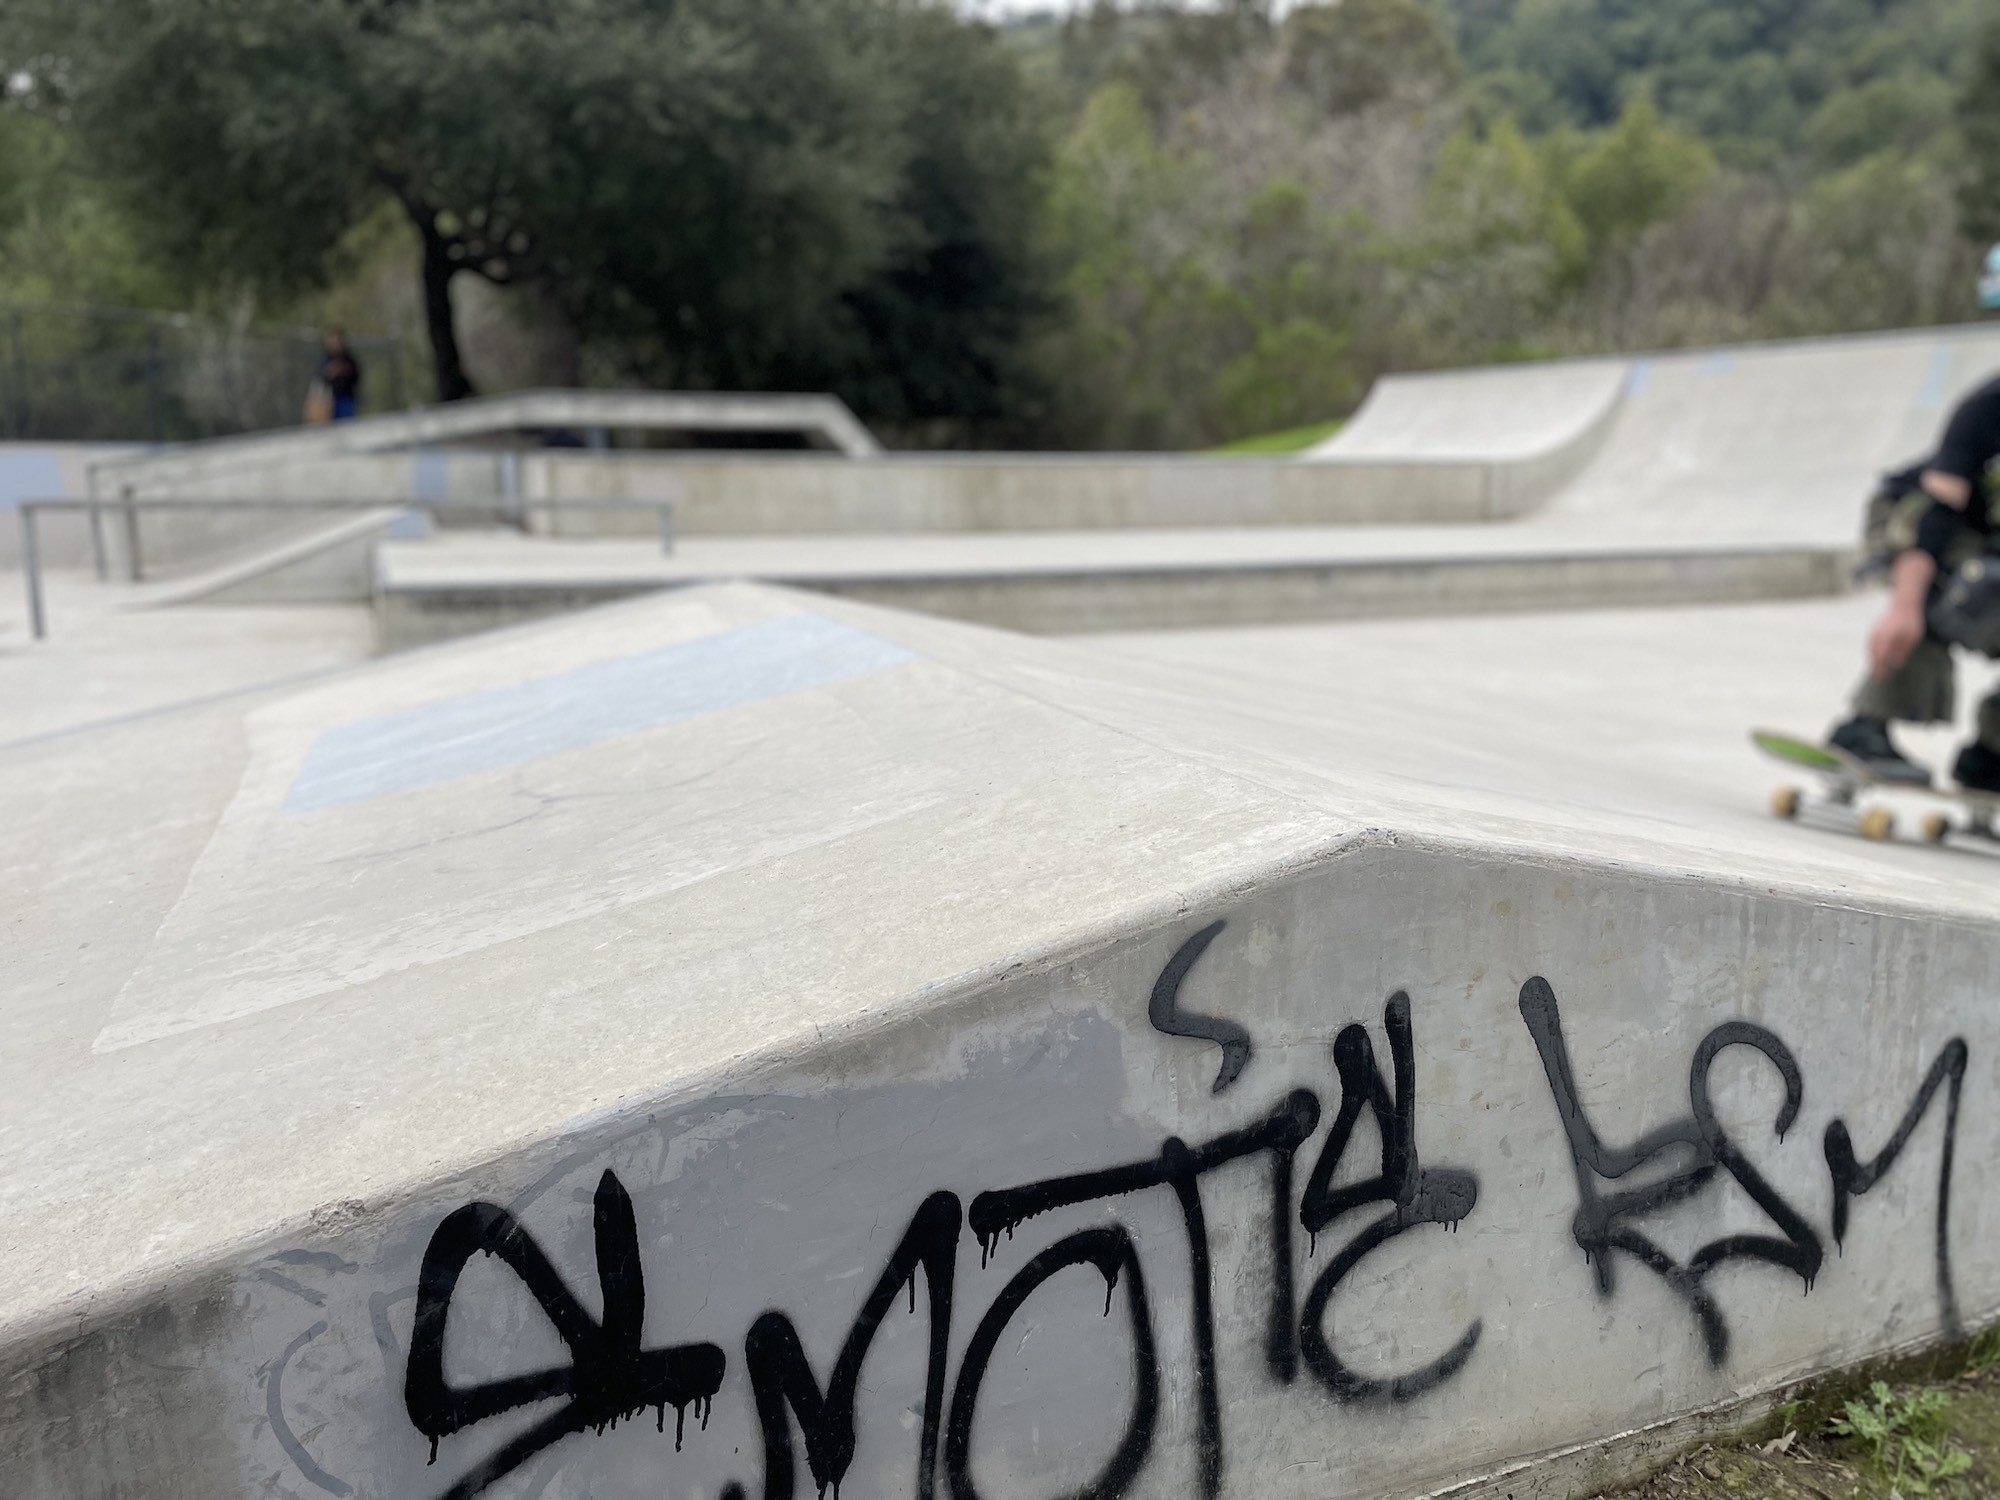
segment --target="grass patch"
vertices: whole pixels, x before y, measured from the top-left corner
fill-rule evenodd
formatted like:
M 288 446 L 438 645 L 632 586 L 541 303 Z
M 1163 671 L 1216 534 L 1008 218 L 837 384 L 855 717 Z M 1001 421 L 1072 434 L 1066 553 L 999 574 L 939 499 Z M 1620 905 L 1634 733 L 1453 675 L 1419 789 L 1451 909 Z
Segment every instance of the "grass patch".
M 1345 425 L 1343 418 L 1331 421 L 1244 438 L 1209 450 L 1216 455 L 1249 455 L 1290 453 L 1304 450 L 1334 435 Z
M 1874 1381 L 1866 1398 L 1847 1400 L 1843 1415 L 1829 1422 L 1828 1435 L 1849 1439 L 1866 1451 L 1877 1472 L 1887 1477 L 1893 1488 L 1920 1496 L 1931 1495 L 1945 1482 L 1963 1474 L 1973 1466 L 1973 1456 L 1949 1437 L 1952 1396 L 1936 1387 L 1898 1394 L 1885 1381 Z
M 2000 1495 L 2000 1326 L 1966 1341 L 1834 1377 L 1811 1387 L 1752 1427 L 1686 1454 L 1648 1479 L 1618 1492 L 1632 1500 L 1961 1500 Z

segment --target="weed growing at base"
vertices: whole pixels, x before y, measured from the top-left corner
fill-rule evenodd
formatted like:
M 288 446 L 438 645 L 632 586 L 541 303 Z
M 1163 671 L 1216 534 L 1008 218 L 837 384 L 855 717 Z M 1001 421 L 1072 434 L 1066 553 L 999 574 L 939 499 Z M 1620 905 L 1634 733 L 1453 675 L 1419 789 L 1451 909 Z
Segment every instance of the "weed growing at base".
M 1873 1462 L 1887 1474 L 1895 1487 L 1922 1497 L 1972 1466 L 1972 1456 L 1944 1436 L 1952 1402 L 1943 1390 L 1929 1389 L 1898 1397 L 1885 1382 L 1878 1380 L 1871 1385 L 1868 1399 L 1851 1399 L 1845 1403 L 1845 1415 L 1830 1420 L 1828 1431 L 1835 1436 L 1852 1439 L 1866 1447 Z

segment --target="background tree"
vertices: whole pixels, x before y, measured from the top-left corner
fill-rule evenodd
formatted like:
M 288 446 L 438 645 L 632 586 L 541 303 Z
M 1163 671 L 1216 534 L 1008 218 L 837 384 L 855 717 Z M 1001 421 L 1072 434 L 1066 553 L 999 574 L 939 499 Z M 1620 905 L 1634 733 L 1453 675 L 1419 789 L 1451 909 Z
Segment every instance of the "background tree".
M 439 391 L 468 391 L 467 359 L 505 383 L 537 378 L 838 391 L 893 442 L 1186 447 L 1340 415 L 1386 370 L 1955 320 L 1974 315 L 1972 266 L 2000 225 L 2000 45 L 1987 0 L 1339 0 L 1339 4 L 1114 0 L 996 30 L 966 24 L 937 0 L 141 0 L 7 0 L 0 21 L 9 97 L 0 103 L 0 295 L 216 307 L 335 318 L 357 327 L 428 327 Z
M 1983 241 L 2000 241 L 2000 17 L 1996 17 L 1981 34 L 1974 60 L 1957 112 L 1964 139 L 1967 170 L 1961 201 L 1968 229 Z
M 846 299 L 924 235 L 907 170 L 936 146 L 940 123 L 915 116 L 948 49 L 906 36 L 967 29 L 920 8 L 861 0 L 608 0 L 561 8 L 523 0 L 20 0 L 6 18 L 7 55 L 24 58 L 64 111 L 78 141 L 163 258 L 191 278 L 228 278 L 275 293 L 323 284 L 342 238 L 385 194 L 401 206 L 419 239 L 426 319 L 440 400 L 473 391 L 458 349 L 450 287 L 464 273 L 501 285 L 543 280 L 586 332 L 619 332 L 628 361 L 694 385 L 757 385 L 800 349 L 833 350 L 855 315 Z M 929 63 L 922 85 L 903 63 Z
M 728 129 L 641 135 L 632 111 L 606 111 L 603 138 L 587 145 L 596 178 L 562 213 L 555 286 L 577 324 L 628 376 L 674 385 L 835 390 L 874 422 L 941 441 L 1004 428 L 1037 398 L 1021 352 L 1029 323 L 1045 308 L 1047 276 L 1034 244 L 1050 140 L 1036 98 L 1024 85 L 1017 60 L 991 34 L 937 7 L 855 5 L 843 26 L 856 86 L 851 96 L 820 91 L 810 107 L 762 103 L 783 77 L 702 70 L 717 109 L 741 113 Z M 816 44 L 798 29 L 801 8 L 784 0 L 757 0 L 781 17 L 759 25 L 762 46 L 800 53 Z M 768 186 L 753 206 L 741 198 L 760 181 Z

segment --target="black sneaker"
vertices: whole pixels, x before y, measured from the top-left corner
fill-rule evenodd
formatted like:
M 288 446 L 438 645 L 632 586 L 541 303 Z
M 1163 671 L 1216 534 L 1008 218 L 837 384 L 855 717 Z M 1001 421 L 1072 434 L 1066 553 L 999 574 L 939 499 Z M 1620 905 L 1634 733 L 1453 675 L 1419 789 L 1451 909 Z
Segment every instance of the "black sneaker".
M 1885 782 L 1918 786 L 1930 786 L 1931 776 L 1925 769 L 1904 757 L 1892 742 L 1886 723 L 1877 719 L 1853 718 L 1837 726 L 1829 736 L 1828 743 L 1861 761 L 1872 773 Z
M 1953 776 L 1958 785 L 1965 790 L 1996 794 L 2000 794 L 2000 756 L 1979 741 L 1973 741 L 1961 750 L 1954 765 Z

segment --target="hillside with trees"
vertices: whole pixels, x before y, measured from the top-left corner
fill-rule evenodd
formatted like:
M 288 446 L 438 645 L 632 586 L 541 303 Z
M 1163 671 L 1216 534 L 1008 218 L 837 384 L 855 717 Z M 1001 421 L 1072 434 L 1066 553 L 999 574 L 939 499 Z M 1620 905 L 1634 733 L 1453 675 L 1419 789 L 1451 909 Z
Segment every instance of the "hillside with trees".
M 588 7 L 466 0 L 12 0 L 0 17 L 8 96 L 0 115 L 0 302 L 56 299 L 192 309 L 219 320 L 339 318 L 370 331 L 403 332 L 436 399 L 538 380 L 837 391 L 892 440 L 906 444 L 1188 448 L 1341 416 L 1385 370 L 1965 320 L 1980 252 L 2000 231 L 2000 29 L 1986 0 L 1354 0 L 1292 7 L 1113 5 L 991 29 L 919 0 L 602 0 Z

